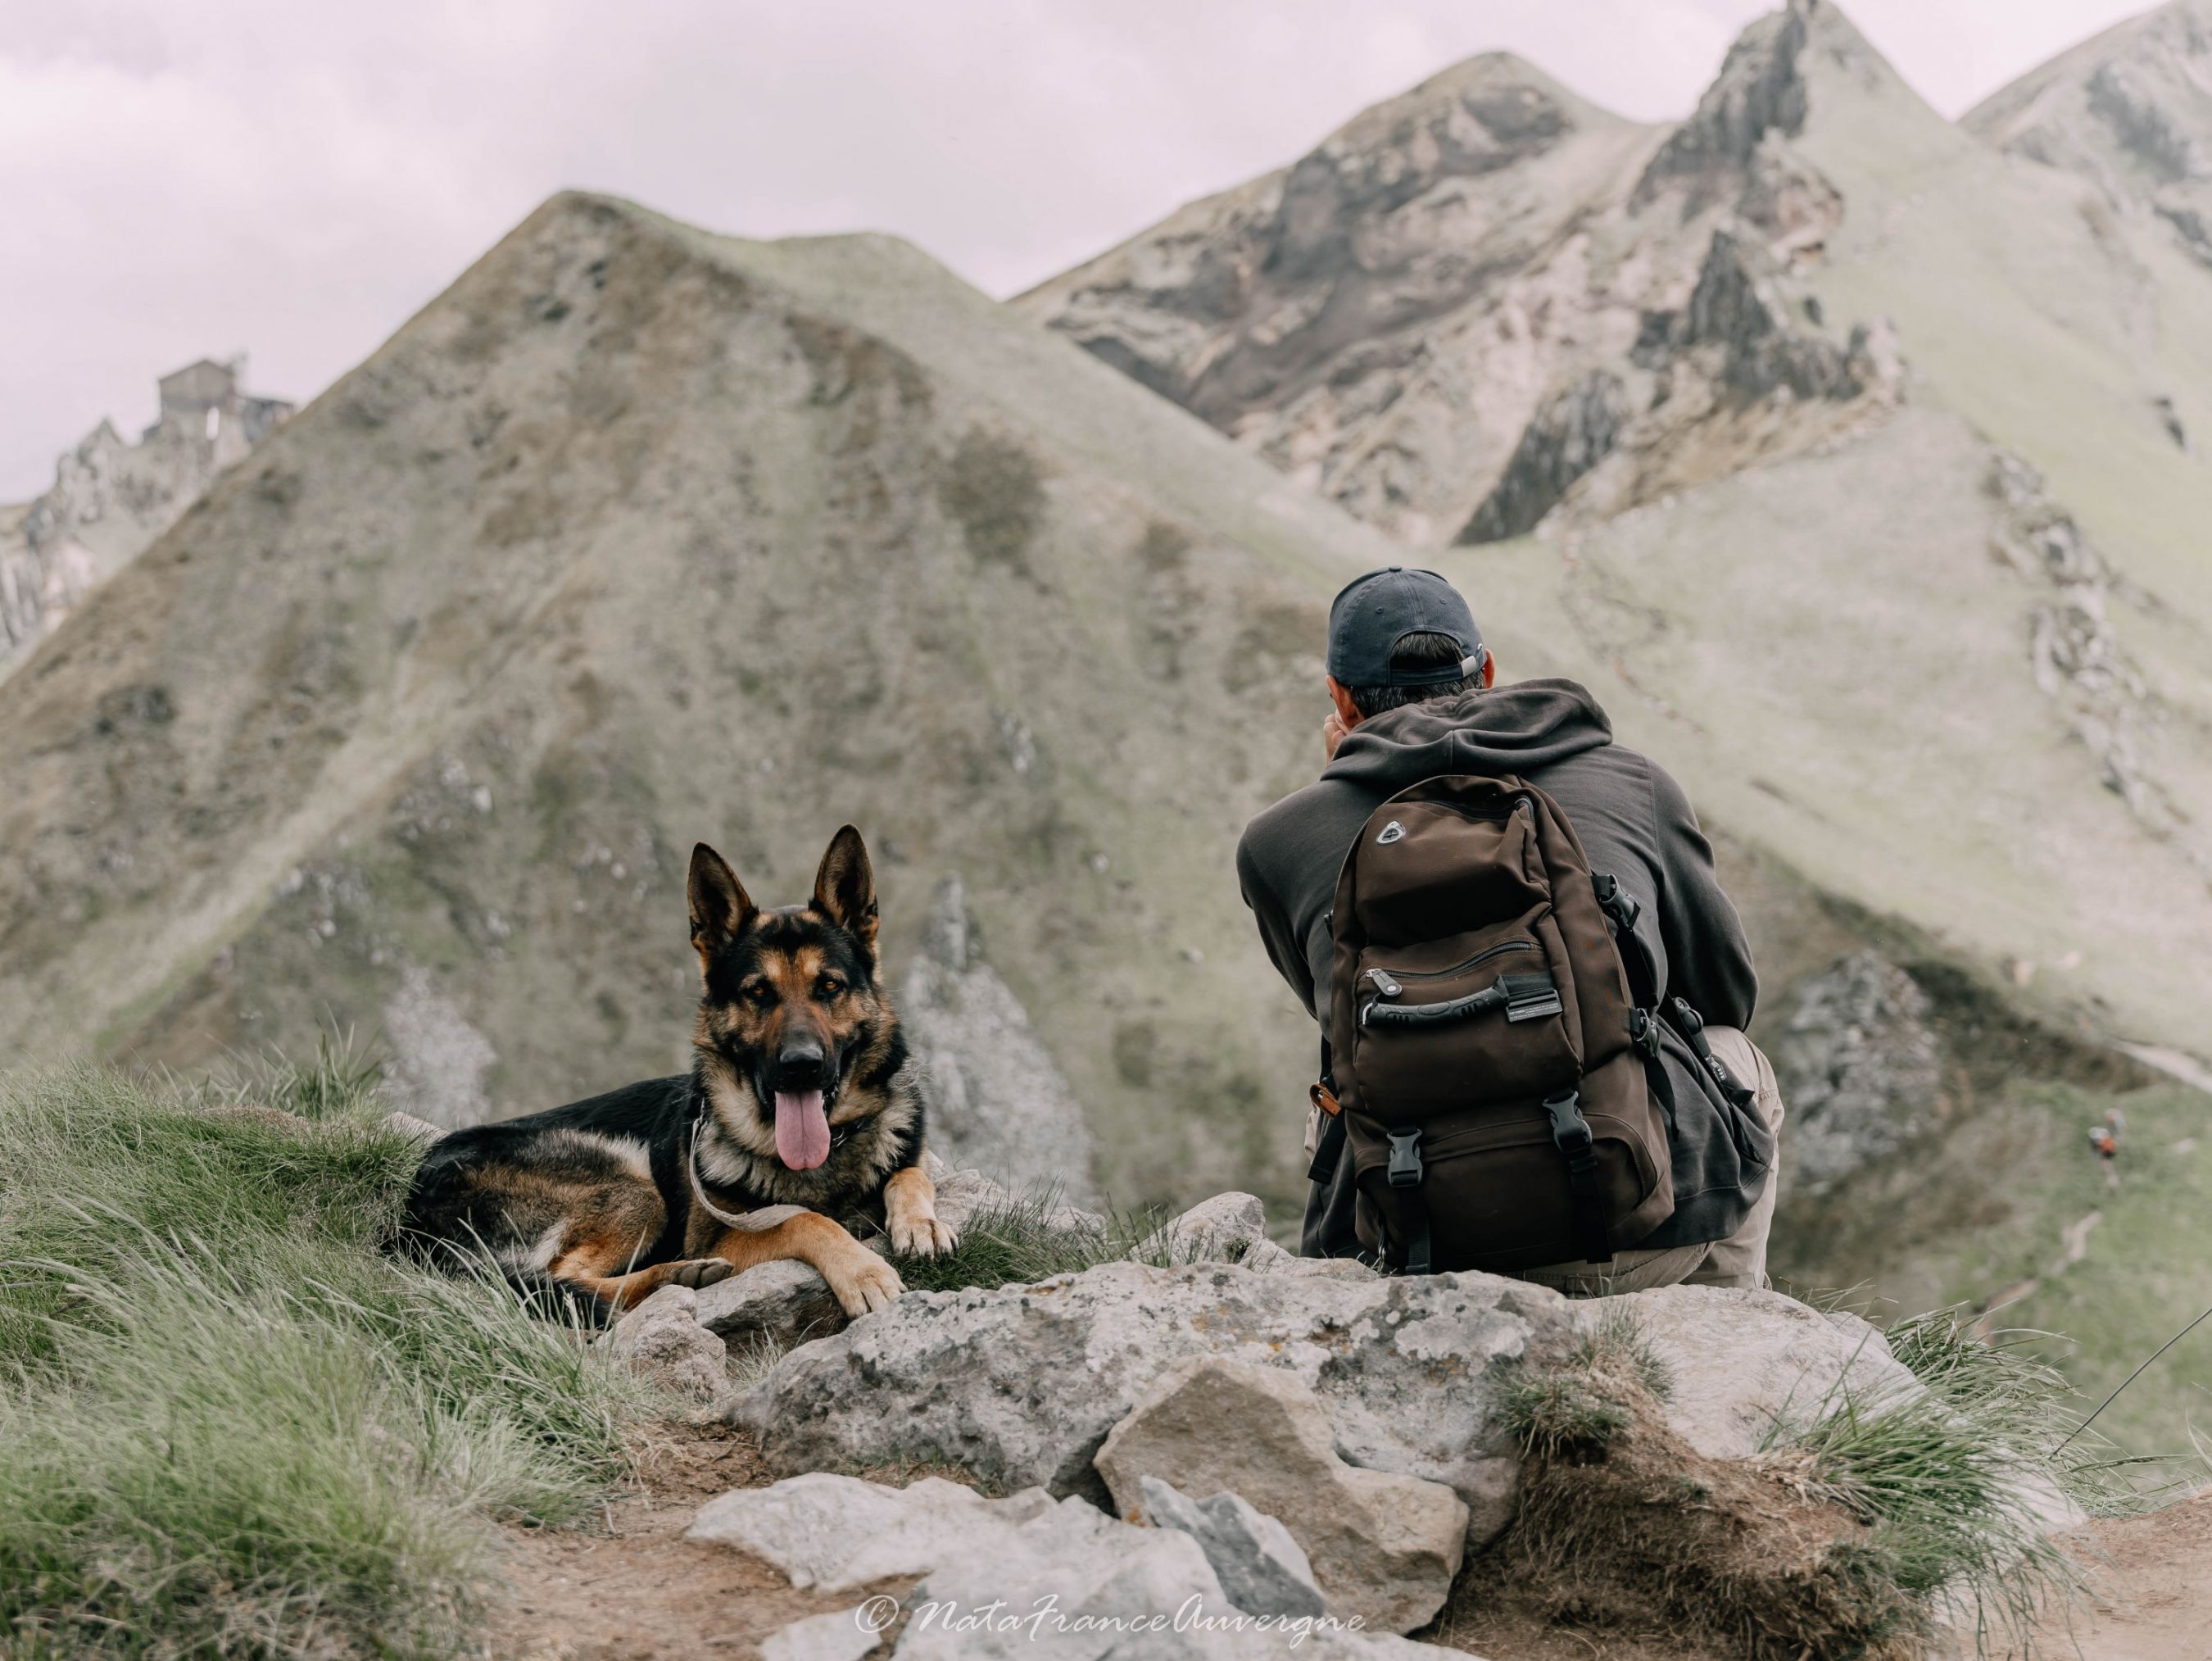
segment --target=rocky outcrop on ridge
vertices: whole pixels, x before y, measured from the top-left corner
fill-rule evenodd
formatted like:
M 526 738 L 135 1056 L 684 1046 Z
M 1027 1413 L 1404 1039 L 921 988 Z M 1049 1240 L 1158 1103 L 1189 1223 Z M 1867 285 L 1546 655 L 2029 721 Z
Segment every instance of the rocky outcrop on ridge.
M 980 1169 L 1016 1191 L 1054 1188 L 1070 1202 L 1085 1204 L 1095 1198 L 1092 1140 L 1084 1111 L 1013 992 L 985 958 L 960 878 L 942 879 L 917 952 L 900 984 L 897 1009 L 921 1070 L 932 1149 L 954 1166 Z
M 1494 487 L 1456 540 L 1471 545 L 1500 540 L 1535 529 L 1588 475 L 1599 475 L 1578 497 L 1589 516 L 1603 517 L 1652 496 L 1668 478 L 1697 478 L 1713 468 L 1707 452 L 1713 433 L 1750 422 L 1765 429 L 1753 442 L 1753 453 L 1768 454 L 1862 428 L 1903 397 L 1904 365 L 1887 324 L 1858 325 L 1840 342 L 1813 324 L 1819 314 L 1766 243 L 1717 228 L 1693 287 L 1681 307 L 1644 313 L 1635 345 L 1618 368 L 1598 368 L 1552 397 L 1532 417 Z
M 1798 62 L 1808 41 L 1808 17 L 1816 5 L 1791 4 L 1749 25 L 1733 44 L 1715 82 L 1706 89 L 1692 115 L 1668 135 L 1638 181 L 1635 200 L 1642 206 L 1675 182 L 1692 180 L 1693 200 L 1710 198 L 1723 179 L 1740 185 L 1771 132 L 1788 139 L 1802 131 L 1808 111 L 1808 90 Z
M 2106 787 L 2121 799 L 2142 829 L 2179 848 L 2212 881 L 2212 838 L 2174 796 L 2153 752 L 2166 740 L 2172 715 L 2124 641 L 2113 615 L 2124 606 L 2149 618 L 2160 614 L 2160 604 L 2115 569 L 2066 508 L 2048 495 L 2042 475 L 2020 457 L 2000 450 L 1991 456 L 1988 488 L 2000 511 L 1992 534 L 1992 551 L 2040 592 L 2027 611 L 2027 648 L 2036 688 L 2061 711 L 2072 735 L 2098 762 Z
M 1942 1067 L 1936 1037 L 1928 1024 L 1929 1000 L 1905 971 L 1870 951 L 1854 954 L 1799 984 L 1796 1004 L 1770 1050 L 1790 1115 L 1786 1182 L 1818 1195 L 1935 1129 Z
M 289 402 L 243 393 L 238 384 L 238 366 L 204 361 L 161 379 L 161 415 L 137 442 L 127 441 L 105 420 L 58 460 L 52 487 L 28 503 L 0 509 L 0 666 L 50 632 L 101 581 L 134 558 L 192 504 L 220 472 L 251 453 L 293 410 Z
M 1870 332 L 1861 325 L 1845 348 L 1795 327 L 1778 289 L 1780 266 L 1763 247 L 1718 229 L 1679 323 L 1675 338 L 1682 347 L 1715 345 L 1725 352 L 1718 378 L 1723 386 L 1745 398 L 1758 398 L 1785 387 L 1798 399 L 1850 399 L 1868 388 L 1856 367 L 1869 352 Z
M 1611 370 L 1600 368 L 1553 396 L 1531 419 L 1498 483 L 1460 536 L 1462 542 L 1478 543 L 1500 540 L 1530 532 L 1574 484 L 1610 453 L 1630 412 L 1623 381 Z

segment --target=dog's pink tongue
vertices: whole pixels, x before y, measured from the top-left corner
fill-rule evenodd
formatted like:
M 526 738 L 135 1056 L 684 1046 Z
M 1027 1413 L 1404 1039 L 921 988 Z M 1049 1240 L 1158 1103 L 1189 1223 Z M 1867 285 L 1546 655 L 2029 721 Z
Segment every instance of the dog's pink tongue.
M 823 1092 L 817 1091 L 778 1092 L 775 1095 L 775 1140 L 778 1157 L 787 1168 L 804 1171 L 817 1168 L 827 1159 L 830 1145 L 830 1134 L 823 1108 Z

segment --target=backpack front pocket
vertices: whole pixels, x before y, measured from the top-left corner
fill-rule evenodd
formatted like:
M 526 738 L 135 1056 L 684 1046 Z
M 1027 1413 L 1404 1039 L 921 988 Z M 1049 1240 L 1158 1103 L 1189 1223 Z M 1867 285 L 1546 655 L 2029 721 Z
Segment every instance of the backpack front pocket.
M 1470 1269 L 1504 1272 L 1584 1260 L 1590 1246 L 1577 1231 L 1568 1170 L 1540 1105 L 1522 1103 L 1503 1109 L 1487 1122 L 1442 1130 L 1422 1137 L 1423 1189 L 1433 1265 L 1439 1271 Z M 1598 1164 L 1603 1211 L 1615 1224 L 1610 1244 L 1622 1250 L 1657 1226 L 1672 1209 L 1672 1187 L 1664 1140 L 1654 1140 L 1647 1116 L 1624 1118 L 1595 1110 L 1587 1115 Z M 1355 1223 L 1362 1244 L 1402 1263 L 1407 1243 L 1401 1196 L 1386 1177 L 1387 1150 L 1380 1139 L 1355 1132 L 1352 1153 L 1358 1199 Z
M 1356 994 L 1357 1022 L 1353 1074 L 1360 1098 L 1390 1102 L 1395 1110 L 1431 1110 L 1488 1101 L 1522 1098 L 1572 1084 L 1581 1074 L 1581 1059 L 1568 1018 L 1571 989 L 1562 985 L 1563 950 L 1549 912 L 1540 910 L 1511 922 L 1401 948 L 1372 947 L 1361 954 Z

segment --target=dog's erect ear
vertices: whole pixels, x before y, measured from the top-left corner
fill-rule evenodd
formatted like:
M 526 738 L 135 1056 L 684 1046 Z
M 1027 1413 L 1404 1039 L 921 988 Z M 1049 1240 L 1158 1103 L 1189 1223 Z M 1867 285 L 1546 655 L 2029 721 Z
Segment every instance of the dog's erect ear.
M 860 832 L 849 823 L 837 831 L 824 855 L 815 881 L 813 905 L 830 920 L 858 938 L 872 952 L 878 928 L 878 908 L 871 866 Z
M 696 844 L 690 867 L 688 893 L 691 940 L 701 958 L 703 970 L 711 964 L 712 957 L 741 932 L 757 910 L 730 867 L 714 849 L 702 843 Z

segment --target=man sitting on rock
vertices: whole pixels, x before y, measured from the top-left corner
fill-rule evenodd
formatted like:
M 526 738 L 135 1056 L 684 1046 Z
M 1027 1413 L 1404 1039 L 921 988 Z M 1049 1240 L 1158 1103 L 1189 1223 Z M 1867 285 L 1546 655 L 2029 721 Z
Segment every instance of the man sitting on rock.
M 1666 1106 L 1673 1213 L 1642 1238 L 1613 1238 L 1611 1260 L 1561 1262 L 1514 1271 L 1571 1294 L 1593 1294 L 1685 1282 L 1763 1287 L 1776 1189 L 1773 1149 L 1784 1110 L 1771 1064 L 1741 1031 L 1752 1016 L 1757 982 L 1737 913 L 1717 880 L 1711 849 L 1678 783 L 1647 757 L 1613 742 L 1607 718 L 1587 690 L 1565 678 L 1502 684 L 1462 596 L 1436 573 L 1393 568 L 1358 579 L 1338 595 L 1330 612 L 1326 683 L 1334 707 L 1323 726 L 1327 764 L 1318 780 L 1265 810 L 1247 826 L 1237 855 L 1242 888 L 1275 967 L 1328 1030 L 1336 890 L 1352 845 L 1384 802 L 1426 779 L 1470 775 L 1518 779 L 1551 798 L 1581 843 L 1600 896 L 1626 895 L 1608 906 L 1622 958 L 1659 1020 L 1635 1010 L 1652 1098 Z M 1363 1256 L 1354 1219 L 1361 1201 L 1332 1094 L 1318 1086 L 1307 1147 L 1316 1154 L 1302 1246 L 1308 1256 Z M 1504 977 L 1492 1022 L 1522 1019 L 1504 1012 Z M 1395 820 L 1371 841 L 1392 841 Z

